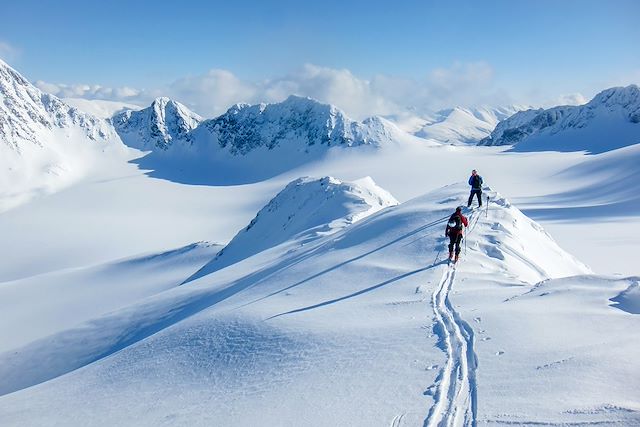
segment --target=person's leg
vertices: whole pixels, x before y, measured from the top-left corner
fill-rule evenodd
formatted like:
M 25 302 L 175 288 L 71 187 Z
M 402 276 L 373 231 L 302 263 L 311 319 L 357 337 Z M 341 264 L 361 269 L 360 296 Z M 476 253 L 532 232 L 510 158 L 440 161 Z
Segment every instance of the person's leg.
M 482 205 L 482 192 L 480 191 L 478 191 L 476 192 L 478 201 L 480 208 Z
M 449 247 L 448 245 L 449 253 L 449 257 L 450 259 L 453 255 L 454 251 L 454 247 L 456 240 L 456 236 L 455 236 L 452 231 L 449 236 L 450 240 Z
M 457 258 L 461 251 L 461 248 L 462 234 L 458 234 L 458 235 L 455 241 L 455 252 L 456 258 Z
M 467 208 L 468 207 L 470 207 L 474 196 L 474 190 L 471 190 L 468 200 Z

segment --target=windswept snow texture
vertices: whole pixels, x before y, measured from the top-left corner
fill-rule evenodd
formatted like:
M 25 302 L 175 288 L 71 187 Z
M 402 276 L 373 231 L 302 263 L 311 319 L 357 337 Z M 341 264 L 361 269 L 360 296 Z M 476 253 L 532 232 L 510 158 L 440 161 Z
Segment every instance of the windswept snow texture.
M 515 145 L 514 150 L 519 151 L 587 151 L 593 153 L 599 153 L 631 145 L 640 143 L 640 88 L 634 84 L 626 87 L 618 87 L 605 90 L 596 95 L 589 103 L 579 106 L 562 106 L 549 109 L 531 110 L 518 113 L 498 124 L 490 136 L 481 141 L 480 145 Z
M 48 423 L 70 425 L 125 425 L 134 413 L 137 425 L 355 425 L 433 425 L 518 424 L 545 425 L 591 423 L 632 425 L 640 420 L 637 381 L 640 365 L 632 355 L 640 337 L 636 316 L 611 306 L 610 300 L 633 284 L 630 279 L 609 279 L 590 275 L 589 269 L 562 250 L 541 228 L 494 191 L 485 189 L 490 198 L 489 209 L 470 211 L 467 247 L 455 271 L 445 263 L 446 241 L 441 231 L 452 209 L 463 202 L 465 184 L 456 184 L 373 214 L 334 233 L 261 252 L 183 286 L 175 287 L 131 305 L 0 354 L 1 397 L 0 422 L 4 425 Z
M 640 182 L 637 178 L 640 161 L 640 144 L 630 146 L 587 157 L 583 161 L 560 172 L 556 177 L 561 181 L 574 183 L 574 189 L 538 198 L 537 203 L 526 210 L 528 214 L 540 219 L 564 221 L 593 218 L 605 221 L 614 219 L 623 227 L 627 227 L 627 234 L 634 235 L 633 231 L 625 219 L 636 215 L 640 206 Z
M 206 243 L 195 243 L 190 245 L 161 253 L 138 256 L 90 267 L 60 270 L 55 272 L 29 277 L 14 281 L 0 283 L 0 299 L 3 305 L 3 317 L 11 322 L 0 322 L 0 334 L 3 338 L 0 344 L 0 352 L 9 350 L 46 336 L 59 330 L 69 328 L 98 316 L 126 306 L 145 298 L 179 285 L 186 275 L 191 274 L 202 266 L 220 249 L 221 245 Z M 24 308 L 25 299 L 29 301 L 29 309 Z
M 611 299 L 615 307 L 632 314 L 640 314 L 640 291 L 639 280 L 635 280 L 630 286 L 618 295 Z
M 291 240 L 303 244 L 322 236 L 334 233 L 338 230 L 386 207 L 397 205 L 397 200 L 390 194 L 376 185 L 371 178 L 367 177 L 354 183 L 344 183 L 332 177 L 317 179 L 306 177 L 291 182 L 264 207 L 257 214 L 247 227 L 240 231 L 223 250 L 219 252 L 215 258 L 186 281 L 191 281 L 262 251 L 276 246 L 286 241 Z

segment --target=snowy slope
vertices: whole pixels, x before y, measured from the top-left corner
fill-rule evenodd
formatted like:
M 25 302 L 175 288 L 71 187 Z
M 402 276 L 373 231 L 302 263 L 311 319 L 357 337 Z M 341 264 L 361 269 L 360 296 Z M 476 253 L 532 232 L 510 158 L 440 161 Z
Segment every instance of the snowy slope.
M 483 107 L 469 108 L 457 107 L 437 112 L 431 117 L 425 118 L 425 123 L 417 130 L 413 132 L 416 136 L 441 142 L 452 144 L 472 143 L 477 142 L 489 136 L 499 122 L 526 108 L 527 107 L 514 105 L 503 107 Z
M 353 183 L 344 183 L 332 177 L 316 179 L 305 177 L 291 182 L 264 207 L 257 214 L 247 227 L 242 230 L 219 252 L 215 258 L 186 281 L 191 281 L 232 264 L 264 250 L 278 245 L 289 240 L 308 242 L 320 237 L 334 233 L 342 228 L 376 212 L 381 209 L 399 204 L 388 192 L 379 187 L 368 177 Z
M 47 193 L 76 181 L 87 172 L 99 157 L 107 159 L 108 155 L 102 153 L 106 150 L 116 151 L 120 148 L 113 128 L 104 120 L 83 112 L 68 105 L 56 97 L 42 92 L 5 63 L 0 60 L 0 212 L 31 197 L 32 193 Z
M 531 110 L 518 113 L 499 123 L 491 135 L 481 141 L 480 145 L 507 145 L 516 144 L 515 151 L 542 151 L 546 150 L 567 151 L 579 151 L 584 150 L 596 153 L 640 143 L 640 88 L 634 84 L 626 87 L 611 88 L 598 93 L 588 104 L 577 106 L 562 106 L 549 109 Z
M 574 215 L 581 216 L 595 215 L 600 211 L 602 217 L 611 219 L 626 217 L 634 215 L 640 205 L 640 184 L 636 178 L 637 172 L 637 166 L 640 162 L 640 143 L 630 146 L 587 157 L 583 161 L 560 172 L 556 175 L 557 179 L 567 183 L 573 183 L 573 188 L 540 198 L 532 208 L 539 210 L 537 214 L 544 215 L 545 210 L 549 212 L 560 207 L 574 210 Z
M 100 315 L 124 307 L 142 299 L 179 285 L 186 275 L 191 274 L 203 266 L 222 246 L 201 242 L 161 253 L 138 256 L 89 267 L 66 269 L 45 274 L 37 275 L 13 281 L 0 283 L 0 298 L 3 302 L 3 316 L 12 321 L 0 323 L 0 334 L 3 338 L 0 344 L 0 352 L 26 344 L 36 339 L 45 337 L 59 330 L 69 328 Z M 26 297 L 30 302 L 30 309 L 26 310 L 23 304 Z M 22 327 L 16 328 L 16 323 Z
M 548 235 L 501 196 L 489 190 L 489 210 L 471 212 L 467 246 L 457 270 L 443 264 L 443 225 L 453 207 L 463 202 L 466 185 L 456 184 L 382 211 L 334 233 L 303 244 L 285 245 L 256 255 L 131 306 L 0 355 L 3 393 L 38 384 L 0 397 L 0 421 L 4 424 L 37 423 L 126 425 L 135 413 L 138 426 L 168 423 L 175 425 L 398 425 L 473 424 L 551 424 L 585 422 L 632 424 L 639 420 L 636 382 L 617 379 L 639 377 L 640 365 L 627 357 L 638 346 L 635 315 L 612 305 L 610 298 L 634 298 L 634 279 L 607 279 L 589 275 L 589 269 L 559 248 Z M 531 402 L 531 390 L 551 397 Z
M 191 144 L 193 140 L 188 133 L 198 126 L 202 118 L 182 104 L 165 97 L 154 99 L 152 105 L 142 110 L 127 110 L 117 114 L 112 119 L 114 126 L 124 142 L 132 147 L 144 150 L 152 150 L 156 149 L 167 150 L 175 141 L 180 141 L 186 144 Z

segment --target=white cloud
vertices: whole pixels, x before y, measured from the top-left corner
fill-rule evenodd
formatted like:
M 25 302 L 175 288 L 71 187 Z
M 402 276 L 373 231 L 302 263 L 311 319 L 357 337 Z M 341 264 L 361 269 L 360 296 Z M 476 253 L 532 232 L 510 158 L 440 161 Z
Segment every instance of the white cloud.
M 214 115 L 223 113 L 230 105 L 240 102 L 255 102 L 258 98 L 259 89 L 254 83 L 242 81 L 232 73 L 225 70 L 214 69 L 203 75 L 186 77 L 173 82 L 164 89 L 166 95 L 184 103 L 195 110 L 206 115 Z
M 512 99 L 496 87 L 493 68 L 486 62 L 454 63 L 450 68 L 437 68 L 428 73 L 421 80 L 385 75 L 376 75 L 369 79 L 362 78 L 345 69 L 337 69 L 308 64 L 289 74 L 261 81 L 249 81 L 241 79 L 228 70 L 213 69 L 204 74 L 184 77 L 161 87 L 150 89 L 138 89 L 127 87 L 110 88 L 97 85 L 77 85 L 56 84 L 40 81 L 36 83 L 41 89 L 61 97 L 75 97 L 121 101 L 141 105 L 149 105 L 157 96 L 167 96 L 183 103 L 205 117 L 213 117 L 222 113 L 234 103 L 280 102 L 292 94 L 312 97 L 320 101 L 336 105 L 358 120 L 371 115 L 388 115 L 405 113 L 410 110 L 419 114 L 459 105 L 470 106 L 483 104 L 500 105 L 512 103 Z
M 0 40 L 0 59 L 4 60 L 7 62 L 11 62 L 17 59 L 20 53 L 19 49 L 8 42 Z
M 546 108 L 562 105 L 583 105 L 587 103 L 590 99 L 586 98 L 583 94 L 579 93 L 573 93 L 569 94 L 564 94 L 550 100 L 542 105 Z
M 62 98 L 72 98 L 102 99 L 124 101 L 138 98 L 143 92 L 134 88 L 126 87 L 111 88 L 98 85 L 75 84 L 73 85 L 48 83 L 40 80 L 35 82 L 36 86 L 43 91 L 47 92 Z

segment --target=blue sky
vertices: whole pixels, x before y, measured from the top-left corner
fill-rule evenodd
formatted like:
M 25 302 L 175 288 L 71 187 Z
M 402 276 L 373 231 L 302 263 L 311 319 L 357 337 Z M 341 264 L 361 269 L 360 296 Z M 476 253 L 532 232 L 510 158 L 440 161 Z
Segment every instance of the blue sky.
M 540 103 L 555 96 L 580 93 L 588 97 L 610 85 L 640 83 L 640 74 L 640 1 L 631 0 L 591 1 L 367 1 L 193 1 L 187 2 L 119 1 L 98 2 L 22 0 L 3 4 L 0 31 L 0 56 L 31 80 L 72 87 L 79 84 L 109 88 L 131 88 L 118 92 L 123 100 L 129 92 L 134 102 L 165 92 L 206 113 L 214 113 L 236 97 L 249 101 L 277 99 L 288 88 L 331 100 L 329 92 L 342 90 L 327 83 L 332 70 L 367 86 L 373 97 L 362 102 L 384 103 L 387 97 L 396 107 L 403 102 L 395 92 L 413 94 L 405 105 L 421 104 L 429 108 L 428 96 L 444 106 L 449 96 L 451 103 L 523 102 Z M 203 100 L 189 99 L 188 94 L 210 89 L 212 98 L 220 98 L 220 106 L 204 105 Z M 235 85 L 237 94 L 215 94 L 215 87 Z M 323 70 L 322 90 L 308 80 L 317 79 L 318 70 Z M 225 72 L 225 79 L 211 83 L 211 72 Z M 110 98 L 91 90 L 79 96 Z M 277 90 L 272 89 L 274 80 L 280 82 Z M 419 90 L 425 98 L 414 96 Z

